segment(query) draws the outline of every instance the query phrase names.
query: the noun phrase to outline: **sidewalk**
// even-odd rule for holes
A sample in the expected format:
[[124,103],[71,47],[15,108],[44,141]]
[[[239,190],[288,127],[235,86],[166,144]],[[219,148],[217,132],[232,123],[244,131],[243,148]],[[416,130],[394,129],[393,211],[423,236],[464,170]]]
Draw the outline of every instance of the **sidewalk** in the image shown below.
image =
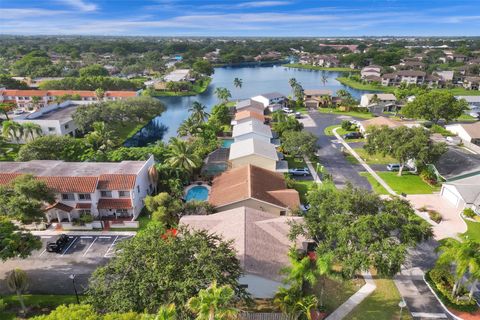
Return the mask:
[[319,184],[322,184],[322,182],[319,177],[315,167],[314,167],[312,163],[308,158],[304,157],[304,161],[305,161],[314,181]]

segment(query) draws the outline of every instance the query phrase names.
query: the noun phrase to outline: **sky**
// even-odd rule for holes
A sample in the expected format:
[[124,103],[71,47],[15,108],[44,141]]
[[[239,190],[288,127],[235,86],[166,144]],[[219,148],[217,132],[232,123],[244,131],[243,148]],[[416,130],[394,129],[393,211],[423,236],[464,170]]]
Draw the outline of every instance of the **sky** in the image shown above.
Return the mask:
[[312,37],[345,36],[480,36],[480,0],[268,0],[262,1],[242,0],[46,0],[0,0],[0,34],[43,35],[94,35],[135,36],[260,36],[307,36]]

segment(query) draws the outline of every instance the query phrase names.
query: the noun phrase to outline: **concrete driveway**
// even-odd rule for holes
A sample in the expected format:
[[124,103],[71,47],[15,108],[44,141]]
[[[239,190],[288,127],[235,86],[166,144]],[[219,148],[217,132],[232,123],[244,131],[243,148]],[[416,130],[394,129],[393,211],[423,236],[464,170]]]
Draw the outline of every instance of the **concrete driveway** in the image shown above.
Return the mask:
[[467,231],[467,226],[460,215],[460,209],[456,208],[446,200],[442,198],[439,194],[419,194],[417,195],[408,195],[407,198],[412,204],[415,209],[418,209],[424,206],[428,209],[438,211],[442,216],[442,221],[438,224],[433,224],[434,235],[435,239],[439,240],[450,237],[457,237],[458,235]]

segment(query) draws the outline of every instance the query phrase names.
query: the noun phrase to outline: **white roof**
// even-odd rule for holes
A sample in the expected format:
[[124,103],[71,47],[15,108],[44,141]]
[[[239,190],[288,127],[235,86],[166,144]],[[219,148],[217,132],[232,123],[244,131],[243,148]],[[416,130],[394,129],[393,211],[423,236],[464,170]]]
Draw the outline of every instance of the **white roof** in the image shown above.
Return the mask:
[[269,100],[274,99],[281,98],[285,98],[285,95],[282,94],[277,92],[271,92],[269,93],[264,93],[257,96],[255,97],[263,97],[269,99]]
[[242,100],[237,102],[236,107],[237,110],[240,110],[244,108],[253,107],[263,111],[265,107],[263,104],[263,103],[250,99],[245,99],[247,100]]
[[458,100],[463,99],[467,101],[467,103],[480,103],[480,96],[456,96],[454,97]]
[[168,82],[171,81],[176,82],[185,80],[188,77],[190,69],[178,69],[171,72],[167,75],[164,78],[164,80]]
[[270,138],[272,138],[272,133],[270,127],[264,124],[260,121],[256,119],[251,119],[251,120],[238,124],[233,127],[232,137],[235,138],[246,134],[253,133]]
[[369,100],[370,100],[376,95],[380,101],[389,101],[393,100],[395,101],[396,99],[395,95],[390,93],[379,93],[377,94],[364,94],[368,99]]
[[256,139],[247,139],[237,142],[233,143],[230,147],[230,151],[229,160],[232,160],[252,155],[256,155],[271,159],[276,161],[280,160],[278,158],[277,152],[273,144]]

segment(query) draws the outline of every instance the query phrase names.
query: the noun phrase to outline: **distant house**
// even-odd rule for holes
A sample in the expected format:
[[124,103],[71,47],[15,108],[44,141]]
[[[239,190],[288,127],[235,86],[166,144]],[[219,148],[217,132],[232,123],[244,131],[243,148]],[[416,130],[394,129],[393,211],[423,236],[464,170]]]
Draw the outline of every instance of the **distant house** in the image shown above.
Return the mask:
[[163,78],[165,82],[175,82],[192,81],[190,74],[190,70],[188,69],[177,69],[164,76],[164,78]]
[[232,136],[236,142],[237,142],[249,139],[255,139],[263,141],[270,144],[272,137],[272,132],[269,126],[260,121],[256,119],[253,119],[248,121],[237,124],[233,126]]
[[444,82],[452,82],[454,78],[454,71],[436,71],[433,73],[440,77],[440,79]]
[[415,61],[409,60],[411,61],[405,61],[400,63],[399,65],[400,69],[413,69],[424,70],[425,68],[425,64],[419,61]]
[[336,56],[330,55],[317,55],[312,58],[312,64],[316,66],[331,68],[339,66],[340,62]]
[[277,170],[277,162],[279,159],[275,146],[269,142],[264,141],[262,140],[249,138],[248,139],[235,142],[230,146],[230,151],[229,160],[232,168],[237,168],[245,165],[252,164],[268,170],[275,171]]
[[325,43],[327,44],[321,43],[318,45],[321,47],[328,47],[333,48],[337,50],[340,50],[345,48],[351,51],[352,52],[360,52],[358,49],[358,45],[354,45],[352,44],[348,45],[338,44],[331,44]]
[[448,201],[454,206],[461,209],[467,208],[471,208],[476,213],[480,215],[480,175],[476,175],[468,177],[462,179],[451,181],[444,182],[440,193],[442,197]]
[[241,124],[239,123],[250,121],[254,119],[255,119],[263,123],[265,122],[265,118],[263,114],[263,113],[256,112],[254,111],[244,110],[236,113],[235,116],[234,120],[232,120],[232,125]]
[[242,111],[248,111],[255,112],[259,113],[263,115],[264,113],[265,107],[263,103],[252,99],[248,99],[244,100],[238,101],[235,107],[237,113],[241,112]]
[[403,126],[403,124],[398,121],[385,117],[381,116],[377,117],[375,117],[371,119],[367,120],[361,121],[359,125],[359,128],[362,133],[365,133],[368,129],[369,127],[374,126],[386,126],[390,128],[395,128]]
[[463,86],[465,89],[472,90],[480,90],[480,77],[465,77],[465,78],[463,82]]
[[445,125],[445,129],[459,136],[466,145],[470,143],[475,145],[480,146],[480,122],[474,122],[476,123],[464,124],[457,124]]
[[304,221],[302,217],[280,217],[274,214],[250,208],[245,206],[235,208],[210,215],[193,215],[183,216],[180,220],[180,224],[194,230],[203,230],[223,236],[227,240],[231,240],[244,274],[239,280],[240,284],[246,286],[246,290],[255,298],[272,298],[282,284],[283,277],[280,271],[289,264],[288,255],[290,249],[293,245],[298,249],[307,250],[308,244],[304,238],[300,237],[294,242],[289,240],[290,223],[294,222],[300,224]]
[[381,66],[371,65],[363,68],[362,67],[361,74],[361,78],[364,79],[370,76],[374,76],[379,77],[381,76]]
[[397,109],[397,100],[394,94],[388,93],[379,93],[377,94],[364,94],[361,96],[360,105],[362,107],[368,108],[372,112],[378,112],[393,111]]
[[305,89],[304,92],[304,102],[306,107],[308,108],[312,108],[316,109],[320,106],[326,105],[331,101],[332,95],[333,94],[331,90],[311,89]]
[[273,112],[279,109],[283,106],[284,106],[287,100],[286,96],[280,93],[276,92],[270,92],[272,93],[267,93],[252,97],[251,99],[258,102],[262,103],[265,109],[267,109],[267,108],[272,112]]
[[468,57],[462,54],[454,53],[449,53],[446,55],[446,59],[455,62],[464,62],[468,60]]
[[285,215],[292,209],[299,207],[300,203],[299,195],[297,191],[293,189],[288,189],[283,175],[251,164],[229,170],[214,178],[208,201],[219,211],[228,210],[245,206],[251,208],[280,216]]

